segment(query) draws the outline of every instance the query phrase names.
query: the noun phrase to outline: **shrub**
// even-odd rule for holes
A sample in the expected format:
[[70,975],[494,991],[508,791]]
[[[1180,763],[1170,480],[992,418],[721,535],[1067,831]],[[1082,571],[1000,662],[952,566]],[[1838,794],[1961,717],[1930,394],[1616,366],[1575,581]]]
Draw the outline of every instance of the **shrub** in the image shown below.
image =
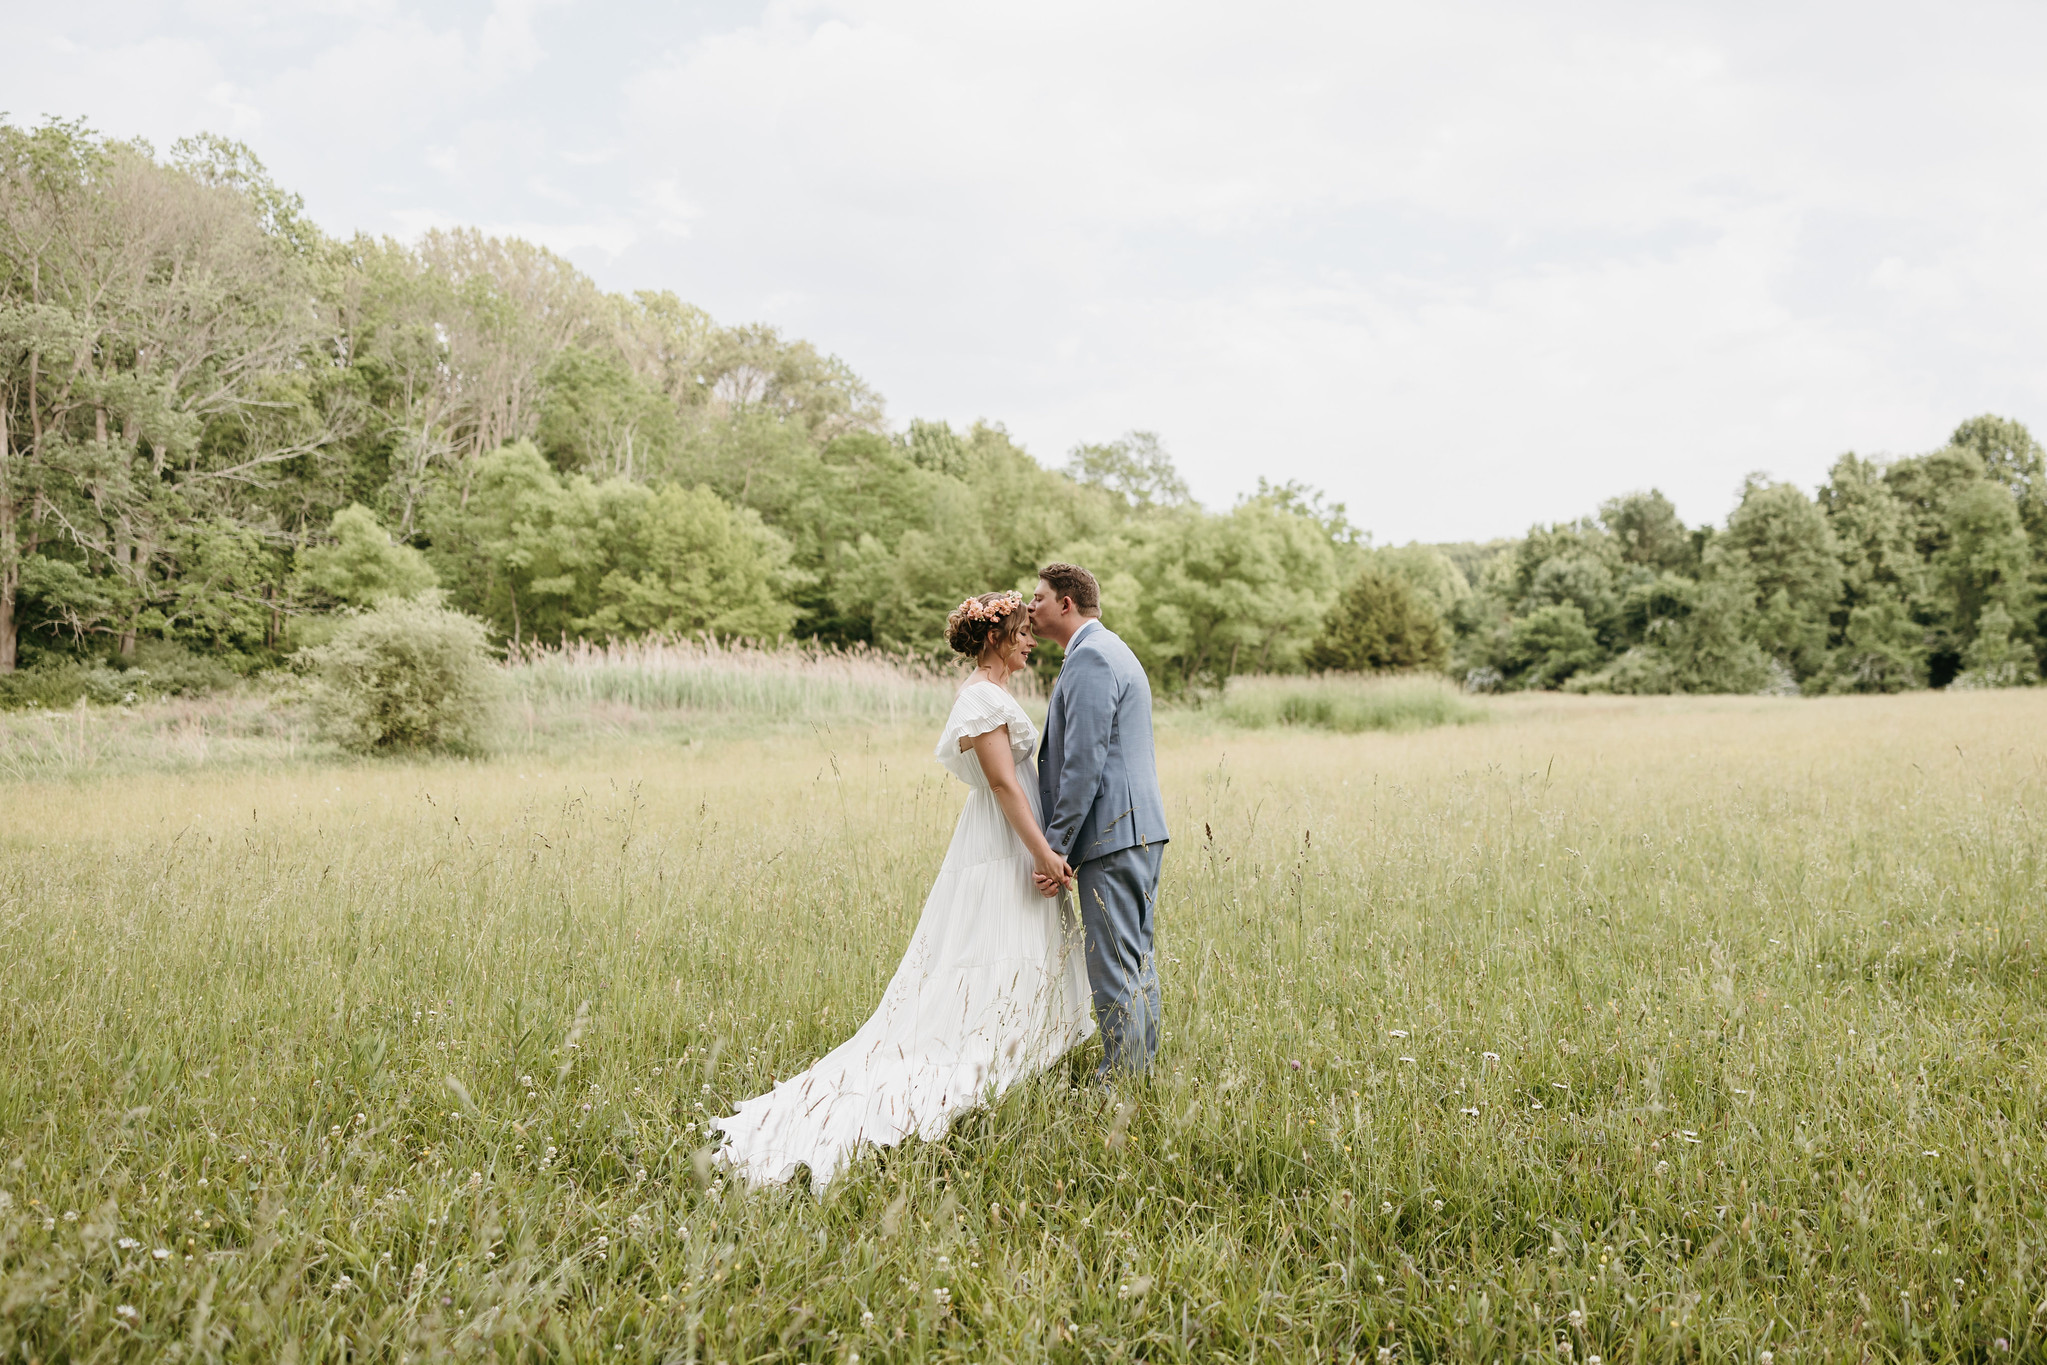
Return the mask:
[[1313,669],[1367,672],[1389,669],[1442,668],[1448,655],[1447,633],[1441,617],[1405,578],[1375,567],[1367,567],[1350,583],[1325,618],[1321,632],[1303,659]]
[[101,662],[57,658],[0,677],[0,709],[60,709],[82,700],[113,706],[136,699],[136,682]]
[[297,657],[313,671],[316,718],[323,732],[345,747],[361,752],[433,748],[468,750],[482,747],[494,710],[499,682],[490,658],[484,624],[471,617],[446,609],[432,593],[416,599],[392,598],[345,621],[326,644],[302,650]]

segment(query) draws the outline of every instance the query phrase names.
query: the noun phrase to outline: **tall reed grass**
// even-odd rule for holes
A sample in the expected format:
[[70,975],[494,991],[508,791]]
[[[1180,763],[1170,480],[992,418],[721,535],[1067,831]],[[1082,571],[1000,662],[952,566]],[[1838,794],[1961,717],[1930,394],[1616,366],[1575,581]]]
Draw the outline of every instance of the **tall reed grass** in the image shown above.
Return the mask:
[[846,648],[801,644],[764,647],[724,644],[715,640],[644,640],[603,644],[579,643],[523,651],[511,660],[506,671],[514,692],[534,705],[564,708],[612,705],[647,711],[684,711],[775,720],[810,718],[856,719],[884,724],[941,721],[949,711],[959,684],[956,672],[919,658],[860,647]]
[[1349,733],[1368,731],[1408,732],[1440,725],[1464,725],[1485,719],[1489,712],[1446,680],[1432,675],[1393,675],[1359,678],[1333,674],[1314,676],[1243,676],[1230,679],[1216,710],[1231,725],[1252,729],[1293,726]]

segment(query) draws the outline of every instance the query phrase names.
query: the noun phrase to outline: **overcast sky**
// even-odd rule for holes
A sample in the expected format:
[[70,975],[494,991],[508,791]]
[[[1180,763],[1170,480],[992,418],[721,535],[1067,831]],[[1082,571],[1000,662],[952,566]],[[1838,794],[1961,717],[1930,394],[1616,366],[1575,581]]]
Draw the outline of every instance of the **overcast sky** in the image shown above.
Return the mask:
[[1690,521],[1722,519],[1749,470],[1815,485],[1839,452],[1917,454],[1983,410],[2047,426],[2047,7],[2037,4],[1258,4],[868,0],[761,4],[406,3],[402,0],[74,0],[67,5],[0,0],[0,107],[19,123],[53,113],[158,143],[204,129],[244,139],[329,231],[398,235],[458,222],[535,239],[568,255],[607,289],[669,288],[728,322],[765,321],[841,355],[887,398],[889,418],[997,419],[1044,461],[1133,427],[1159,431],[1204,502],[1223,507],[1263,476],[1324,486],[1382,541],[1485,538],[1588,512],[1617,491],[1661,486]]

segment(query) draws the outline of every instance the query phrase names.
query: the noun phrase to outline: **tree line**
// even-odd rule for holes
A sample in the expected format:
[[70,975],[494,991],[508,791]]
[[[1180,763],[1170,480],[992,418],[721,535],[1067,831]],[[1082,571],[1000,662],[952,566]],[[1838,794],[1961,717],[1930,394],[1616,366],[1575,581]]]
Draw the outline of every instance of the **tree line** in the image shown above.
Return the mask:
[[499,648],[651,634],[786,637],[936,652],[945,612],[967,593],[1025,582],[1049,558],[1096,568],[1108,617],[1168,691],[1215,685],[1237,673],[1327,669],[1446,668],[1480,688],[1564,687],[1607,690],[1862,690],[2037,679],[2047,527],[2040,449],[2017,423],[1977,418],[1940,453],[1885,464],[1844,456],[1818,495],[1754,478],[1724,528],[1685,527],[1656,492],[1614,499],[1595,516],[1490,545],[1375,547],[1338,506],[1299,484],[1268,485],[1221,513],[1196,504],[1154,434],[1079,446],[1052,469],[992,423],[888,422],[880,398],[844,362],[765,326],[725,326],[668,292],[609,294],[544,248],[464,230],[430,232],[415,243],[324,234],[242,145],[204,136],[156,151],[59,121],[0,131],[0,674],[94,664],[146,673],[176,660],[246,674],[323,643],[340,619],[395,599],[428,600],[479,619]]

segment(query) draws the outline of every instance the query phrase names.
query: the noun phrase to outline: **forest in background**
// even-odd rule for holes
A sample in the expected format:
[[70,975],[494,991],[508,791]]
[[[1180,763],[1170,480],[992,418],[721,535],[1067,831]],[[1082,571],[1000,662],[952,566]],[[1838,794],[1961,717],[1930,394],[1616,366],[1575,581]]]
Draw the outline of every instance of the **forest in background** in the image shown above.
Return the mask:
[[1475,690],[1833,692],[2036,683],[2042,662],[2047,485],[2041,447],[2018,422],[1984,416],[1962,423],[1941,451],[1889,461],[1842,455],[1817,493],[1752,476],[1723,526],[1685,526],[1658,492],[1621,495],[1586,517],[1484,545],[1375,547],[1338,506],[1300,484],[1266,484],[1225,512],[1195,504],[1156,435],[1135,431],[1042,465],[997,423],[889,422],[879,397],[842,361],[764,325],[724,326],[670,293],[609,294],[544,248],[465,230],[430,232],[415,243],[324,235],[243,146],[208,136],[179,142],[167,154],[54,121],[0,132],[0,702],[40,695],[27,679],[88,676],[175,691],[279,666],[380,601],[427,598],[482,620],[499,647],[644,637],[799,638],[922,654],[938,651],[944,614],[967,593],[1028,583],[1039,563],[1070,558],[1101,576],[1105,616],[1169,692],[1213,687],[1240,673],[1417,668],[1448,671]]

